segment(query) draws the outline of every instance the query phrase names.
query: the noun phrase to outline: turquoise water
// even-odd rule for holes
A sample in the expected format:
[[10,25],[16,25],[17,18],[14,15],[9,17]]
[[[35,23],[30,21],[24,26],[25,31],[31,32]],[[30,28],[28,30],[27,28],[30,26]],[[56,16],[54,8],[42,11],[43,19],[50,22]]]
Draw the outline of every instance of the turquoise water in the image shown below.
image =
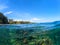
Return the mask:
[[[48,40],[48,42],[50,42],[48,45],[50,44],[51,45],[53,44],[53,45],[60,45],[59,41],[60,42],[60,40],[59,39],[60,37],[59,37],[60,35],[59,35],[60,29],[58,28],[58,29],[55,29],[54,26],[55,26],[54,24],[6,24],[6,25],[2,25],[2,24],[0,25],[0,45],[40,45],[41,42],[44,42],[43,44],[41,44],[41,45],[43,45],[43,44],[47,45],[47,40]],[[56,37],[56,36],[58,36]],[[45,40],[45,42],[44,41]],[[46,43],[45,42],[46,42]],[[51,44],[50,44],[51,43]]]
[[0,28],[6,28],[13,29],[17,28],[15,29],[26,28],[37,27],[44,27],[48,28],[49,27],[53,27],[55,25],[53,24],[43,24],[37,23],[39,24],[12,24],[0,25]]

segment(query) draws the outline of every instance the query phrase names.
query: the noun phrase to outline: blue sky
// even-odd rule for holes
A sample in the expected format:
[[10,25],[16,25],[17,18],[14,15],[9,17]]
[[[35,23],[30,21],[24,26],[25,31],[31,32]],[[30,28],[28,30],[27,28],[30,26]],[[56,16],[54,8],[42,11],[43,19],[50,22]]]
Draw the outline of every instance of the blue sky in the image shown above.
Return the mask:
[[21,20],[35,22],[48,22],[60,20],[60,0],[0,0],[0,12],[4,13],[5,16],[9,18],[7,19],[11,19],[18,20],[18,21]]

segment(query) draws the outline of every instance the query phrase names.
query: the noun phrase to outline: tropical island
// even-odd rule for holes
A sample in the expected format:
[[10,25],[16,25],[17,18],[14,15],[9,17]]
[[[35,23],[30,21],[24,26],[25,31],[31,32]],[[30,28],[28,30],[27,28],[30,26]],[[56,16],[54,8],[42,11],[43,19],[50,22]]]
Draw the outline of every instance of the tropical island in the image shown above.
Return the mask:
[[0,24],[29,24],[33,22],[27,21],[14,21],[13,19],[9,19],[5,16],[4,15],[4,14],[0,12]]

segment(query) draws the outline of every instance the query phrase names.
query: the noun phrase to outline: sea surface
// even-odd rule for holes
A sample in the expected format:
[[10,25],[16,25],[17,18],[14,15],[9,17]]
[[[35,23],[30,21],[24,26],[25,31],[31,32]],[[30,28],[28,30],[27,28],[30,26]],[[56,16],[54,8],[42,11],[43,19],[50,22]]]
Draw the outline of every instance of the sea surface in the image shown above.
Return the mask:
[[43,24],[38,23],[34,24],[0,24],[0,28],[4,28],[11,29],[17,29],[24,28],[22,29],[27,28],[29,28],[36,27],[34,28],[39,27],[43,27],[43,29],[51,28],[52,27],[56,25],[52,24]]

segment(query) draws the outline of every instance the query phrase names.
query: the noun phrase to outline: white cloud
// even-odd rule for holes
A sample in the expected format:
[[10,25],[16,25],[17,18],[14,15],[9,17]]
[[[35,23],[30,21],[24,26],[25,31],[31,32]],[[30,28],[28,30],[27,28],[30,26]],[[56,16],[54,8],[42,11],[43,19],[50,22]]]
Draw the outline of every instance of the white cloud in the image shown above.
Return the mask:
[[15,19],[13,20],[15,21],[28,21],[38,23],[48,22],[52,22],[52,21],[40,18],[38,18],[34,17],[36,18],[26,19],[17,19],[19,18]]
[[33,18],[29,21],[34,22],[40,22],[41,19],[34,17],[36,18]]
[[38,18],[36,17],[29,20],[32,22],[40,23],[45,22],[53,22],[48,19],[42,18]]
[[14,21],[22,21],[22,19],[14,19]]
[[31,19],[36,21],[37,20],[41,20],[38,18],[33,18]]
[[9,11],[4,13],[5,15],[13,13],[13,11]]

